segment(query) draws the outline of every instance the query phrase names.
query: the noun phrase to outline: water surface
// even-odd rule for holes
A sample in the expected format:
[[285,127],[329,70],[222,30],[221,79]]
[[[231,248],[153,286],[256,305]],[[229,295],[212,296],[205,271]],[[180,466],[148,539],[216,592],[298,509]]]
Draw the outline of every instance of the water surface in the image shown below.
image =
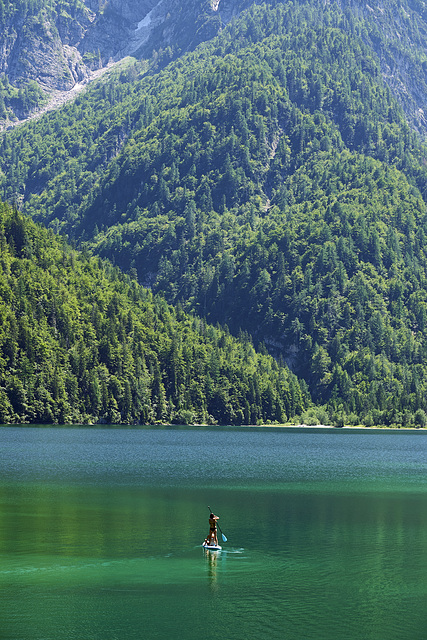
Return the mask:
[[[368,640],[424,640],[427,635],[427,484],[427,433],[368,430],[185,428],[4,427],[0,429],[0,640],[162,640],[173,636],[187,640],[211,639]],[[228,539],[220,553],[205,553],[200,545],[207,532],[208,504],[219,514],[221,527]]]

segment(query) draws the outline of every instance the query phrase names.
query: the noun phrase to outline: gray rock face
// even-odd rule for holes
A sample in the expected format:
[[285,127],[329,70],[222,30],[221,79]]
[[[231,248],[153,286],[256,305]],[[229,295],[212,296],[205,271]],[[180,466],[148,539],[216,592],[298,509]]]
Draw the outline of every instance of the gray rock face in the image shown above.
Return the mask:
[[213,16],[217,18],[215,27],[210,35],[214,35],[220,26],[218,18],[218,4],[223,3],[233,4],[233,0],[188,0],[184,3],[173,0],[111,0],[102,3],[97,0],[85,0],[85,6],[75,10],[72,16],[62,12],[43,10],[34,12],[27,8],[18,9],[11,18],[6,18],[0,29],[0,73],[5,73],[13,85],[19,86],[31,79],[50,89],[65,90],[72,88],[74,84],[86,78],[92,70],[137,51],[144,55],[151,55],[153,50],[174,44],[176,39],[183,40],[185,47],[191,46],[194,34],[193,28],[200,27],[201,15],[207,22]]
[[67,20],[61,16],[56,23],[45,11],[37,15],[33,15],[28,12],[16,16],[5,25],[0,35],[0,72],[5,73],[12,84],[19,86],[29,80],[35,80],[45,87],[63,90],[70,89],[76,82],[87,75],[87,71],[75,44],[90,24],[89,14],[79,16],[80,20]]
[[[54,0],[40,9],[33,9],[23,0],[16,0],[14,7],[7,15],[0,12],[0,79],[5,77],[12,87],[23,87],[30,81],[35,81],[46,93],[69,92],[80,83],[85,83],[94,72],[126,56],[151,57],[153,51],[172,46],[177,51],[185,51],[217,33],[222,24],[219,18],[218,6],[221,1],[233,4],[236,0],[188,0],[184,3],[177,0],[86,0],[82,3],[65,5],[70,13]],[[27,117],[31,111],[13,103],[9,99],[7,115],[0,113],[0,128],[4,128],[8,122]],[[32,113],[38,110],[37,105],[32,105]]]

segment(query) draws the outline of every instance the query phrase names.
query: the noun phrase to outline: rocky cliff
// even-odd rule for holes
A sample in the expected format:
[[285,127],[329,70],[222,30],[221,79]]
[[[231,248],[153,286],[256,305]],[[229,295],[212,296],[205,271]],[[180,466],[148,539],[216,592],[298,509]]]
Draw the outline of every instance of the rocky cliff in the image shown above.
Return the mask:
[[[192,0],[182,3],[175,0],[88,0],[36,1],[30,5],[23,0],[17,0],[13,7],[4,8],[0,1],[0,120],[22,118],[39,108],[43,94],[26,104],[19,99],[14,89],[26,87],[30,81],[35,81],[45,94],[51,91],[70,91],[77,83],[86,81],[94,71],[126,56],[151,57],[153,50],[172,48],[175,55],[216,34],[222,25],[219,10],[220,0],[204,1]],[[236,2],[228,2],[230,15]]]

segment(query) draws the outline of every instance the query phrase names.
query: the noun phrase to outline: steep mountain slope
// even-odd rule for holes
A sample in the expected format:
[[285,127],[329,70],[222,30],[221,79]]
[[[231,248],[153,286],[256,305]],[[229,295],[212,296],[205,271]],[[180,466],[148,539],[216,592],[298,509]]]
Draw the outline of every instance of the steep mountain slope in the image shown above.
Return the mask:
[[[188,0],[184,3],[174,0],[87,0],[19,0],[14,2],[0,0],[0,73],[4,73],[0,91],[0,121],[10,118],[22,118],[38,109],[52,89],[70,91],[76,83],[90,79],[91,72],[128,55],[134,55],[139,59],[155,59],[157,64],[164,64],[217,35],[230,21],[259,0]],[[333,7],[339,11],[330,23],[359,38],[374,51],[379,60],[383,77],[403,107],[412,124],[425,136],[426,118],[424,111],[427,95],[427,13],[422,0],[388,0],[372,5],[360,0],[336,0]],[[323,8],[309,0],[299,0],[298,7],[314,7],[315,12]],[[278,0],[270,0],[269,5],[288,4]]]
[[[425,149],[384,79],[384,66],[372,47],[378,15],[356,2],[325,5],[280,2],[254,7],[229,23],[213,41],[166,65],[170,52],[157,57],[149,66],[138,62],[114,73],[62,111],[2,137],[0,180],[6,197],[19,202],[28,213],[123,268],[175,304],[179,302],[211,321],[226,322],[234,334],[244,329],[307,381],[315,401],[327,404],[331,414],[352,422],[402,424],[425,423],[427,283]],[[384,50],[389,33],[385,28],[376,41]],[[410,56],[406,38],[399,55]],[[407,34],[414,31],[396,14]],[[422,11],[412,3],[413,17]],[[422,76],[422,63],[412,75]]]
[[29,2],[21,0],[11,3],[0,2],[0,71],[3,75],[0,87],[0,120],[10,121],[19,118],[23,118],[40,107],[52,91],[69,91],[78,83],[90,79],[92,70],[101,68],[113,59],[119,59],[140,47],[149,36],[154,26],[166,18],[160,10],[157,19],[152,15],[157,3],[153,0],[124,0],[102,3],[92,0],[33,0]]
[[161,299],[154,296],[107,264],[77,253],[50,232],[43,230],[8,207],[0,205],[0,422],[65,423],[69,422],[148,423],[173,421],[182,424],[198,422],[245,423],[285,420],[302,411],[308,399],[294,376],[268,356],[257,354],[247,339],[239,343],[228,334],[171,308]]
[[4,126],[38,111],[53,92],[70,92],[77,83],[86,82],[92,77],[93,71],[130,55],[146,58],[154,56],[158,63],[172,58],[217,34],[223,24],[245,4],[237,0],[228,1],[222,16],[218,13],[219,2],[207,0],[188,0],[184,3],[173,0],[109,0],[102,3],[96,0],[17,0],[13,3],[0,1],[0,125]]

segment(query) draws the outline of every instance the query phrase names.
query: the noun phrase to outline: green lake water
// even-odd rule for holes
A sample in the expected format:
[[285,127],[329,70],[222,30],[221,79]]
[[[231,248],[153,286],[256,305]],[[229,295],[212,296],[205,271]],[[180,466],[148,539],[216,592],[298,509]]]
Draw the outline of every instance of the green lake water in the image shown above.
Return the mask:
[[[0,640],[217,640],[425,640],[427,636],[427,432],[417,431],[299,429],[30,427],[0,427]],[[208,531],[209,504],[220,517],[220,526],[228,539],[220,553],[205,552],[200,546]]]

